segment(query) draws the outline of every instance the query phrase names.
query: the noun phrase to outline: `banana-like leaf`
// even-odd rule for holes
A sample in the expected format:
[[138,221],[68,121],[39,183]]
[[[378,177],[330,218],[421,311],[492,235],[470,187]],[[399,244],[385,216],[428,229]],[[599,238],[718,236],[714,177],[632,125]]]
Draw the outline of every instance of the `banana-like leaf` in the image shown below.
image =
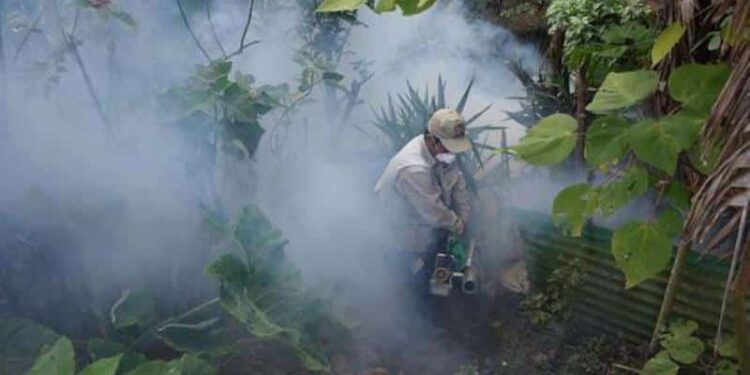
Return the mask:
[[298,271],[284,258],[283,247],[286,242],[278,228],[277,230],[256,206],[246,206],[242,211],[232,233],[233,238],[240,248],[240,254],[225,254],[207,267],[206,272],[220,283],[220,301],[223,308],[245,327],[255,337],[279,341],[289,346],[298,356],[301,362],[308,370],[326,373],[330,371],[325,355],[318,354],[323,350],[312,343],[320,342],[316,337],[321,333],[314,328],[324,323],[334,326],[340,326],[324,303],[304,288]]
[[46,327],[40,325],[29,320],[13,318],[11,319],[0,319],[0,373],[7,374],[22,373],[30,368],[33,364],[36,358],[43,348],[51,346],[59,337],[55,332]]

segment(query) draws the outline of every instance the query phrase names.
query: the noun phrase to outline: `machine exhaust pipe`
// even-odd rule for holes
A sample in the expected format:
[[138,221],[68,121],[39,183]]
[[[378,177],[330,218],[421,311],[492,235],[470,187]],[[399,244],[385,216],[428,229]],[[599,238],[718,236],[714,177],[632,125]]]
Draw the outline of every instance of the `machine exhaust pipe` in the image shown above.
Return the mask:
[[462,289],[464,293],[468,294],[472,294],[476,293],[477,287],[477,280],[476,273],[474,269],[469,269],[464,275],[464,281],[463,279]]
[[467,254],[466,265],[464,272],[462,287],[463,292],[467,294],[472,294],[476,293],[477,289],[478,280],[477,273],[473,265],[474,256],[475,250],[475,244],[474,240],[471,240]]

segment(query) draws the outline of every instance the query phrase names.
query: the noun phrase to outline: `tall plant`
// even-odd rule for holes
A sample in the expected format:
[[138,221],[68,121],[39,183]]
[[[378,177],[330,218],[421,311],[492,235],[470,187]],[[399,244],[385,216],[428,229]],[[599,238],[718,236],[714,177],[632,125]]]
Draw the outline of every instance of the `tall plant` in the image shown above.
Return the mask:
[[[607,177],[600,183],[583,183],[567,187],[556,196],[553,206],[553,219],[571,235],[581,235],[584,225],[589,218],[596,215],[609,216],[636,198],[652,191],[656,197],[652,214],[645,220],[634,220],[616,229],[612,241],[612,253],[619,267],[625,274],[628,287],[632,287],[662,271],[668,264],[672,254],[672,238],[680,232],[682,225],[682,213],[690,206],[688,194],[675,176],[678,159],[694,155],[700,130],[729,75],[729,68],[723,64],[687,64],[673,71],[667,82],[669,96],[680,105],[680,110],[668,115],[658,117],[645,114],[642,102],[655,93],[659,84],[659,74],[649,70],[639,70],[619,73],[609,73],[586,109],[597,116],[586,133],[585,160],[592,169],[603,171]],[[560,163],[572,153],[579,135],[575,118],[565,114],[554,114],[541,120],[513,149],[522,159],[532,164],[545,165]],[[713,166],[710,160],[693,160],[694,167],[710,170]],[[655,49],[666,47],[657,43]]]
[[[374,124],[385,137],[386,142],[393,152],[398,150],[415,137],[423,133],[433,113],[439,109],[449,107],[446,98],[446,83],[439,76],[435,93],[431,93],[427,87],[421,95],[411,84],[407,82],[407,92],[397,94],[397,103],[390,94],[388,100],[388,105],[375,112]],[[472,151],[467,155],[460,155],[459,161],[470,188],[476,190],[475,173],[485,165],[479,148],[487,146],[478,141],[478,137],[484,132],[501,128],[490,126],[468,127],[490,109],[491,105],[487,105],[480,111],[466,118],[467,134],[472,141]],[[454,108],[461,114],[464,110],[474,83],[473,78],[465,89],[459,101]]]

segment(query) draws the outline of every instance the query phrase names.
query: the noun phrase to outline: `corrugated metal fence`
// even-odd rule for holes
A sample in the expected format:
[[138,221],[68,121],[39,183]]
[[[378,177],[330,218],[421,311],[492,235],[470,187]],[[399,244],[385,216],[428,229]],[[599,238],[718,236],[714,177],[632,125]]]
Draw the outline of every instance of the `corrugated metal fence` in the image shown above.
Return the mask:
[[[549,216],[522,210],[513,210],[512,216],[517,224],[528,257],[527,266],[531,285],[541,285],[558,263],[580,258],[584,274],[583,281],[576,293],[571,305],[573,316],[595,329],[620,336],[630,341],[641,343],[650,338],[662,300],[668,276],[668,269],[656,277],[628,290],[624,288],[624,275],[616,266],[610,251],[611,230],[590,226],[579,239],[565,236],[553,224]],[[706,257],[693,252],[689,257],[677,295],[677,301],[672,316],[695,320],[701,327],[700,333],[706,337],[713,337],[716,330],[728,268],[728,262],[714,257]],[[728,308],[725,329],[731,327],[731,308]]]

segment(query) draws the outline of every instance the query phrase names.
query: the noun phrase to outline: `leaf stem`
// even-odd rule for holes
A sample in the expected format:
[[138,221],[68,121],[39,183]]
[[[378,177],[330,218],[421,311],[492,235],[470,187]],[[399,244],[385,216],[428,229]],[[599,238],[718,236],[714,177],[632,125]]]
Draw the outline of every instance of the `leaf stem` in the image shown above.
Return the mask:
[[183,22],[191,37],[201,52],[208,61],[210,63],[214,62],[213,61],[209,54],[206,51],[191,28],[184,10],[181,0],[176,0],[177,5]]
[[26,45],[31,35],[37,27],[41,20],[45,10],[43,6],[38,15],[32,24],[25,33],[14,54],[13,61],[15,62]]
[[219,38],[212,18],[211,7],[211,0],[205,0],[207,17],[215,43],[216,43],[222,54],[225,59],[227,58],[227,54]]
[[250,0],[250,4],[249,8],[246,22],[243,31],[237,52],[237,54],[241,54],[246,46],[245,45],[245,40],[250,26],[252,21],[254,5],[256,0]]

